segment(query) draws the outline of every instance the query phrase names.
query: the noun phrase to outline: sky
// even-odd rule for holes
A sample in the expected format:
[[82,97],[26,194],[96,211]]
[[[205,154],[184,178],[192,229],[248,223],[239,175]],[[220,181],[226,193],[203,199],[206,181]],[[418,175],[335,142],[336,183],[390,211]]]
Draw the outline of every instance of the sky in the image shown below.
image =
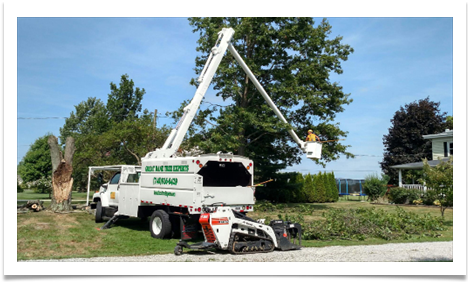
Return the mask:
[[[196,51],[198,34],[193,33],[187,18],[17,18],[17,163],[19,163],[33,142],[48,133],[59,136],[59,130],[76,105],[90,97],[96,97],[105,102],[110,91],[110,81],[119,84],[121,74],[128,74],[137,87],[147,90],[142,102],[143,108],[152,111],[157,108],[160,117],[168,111],[176,111],[182,101],[193,97],[196,89],[188,83],[194,77],[195,57],[201,54]],[[335,122],[349,134],[342,143],[350,146],[349,151],[358,157],[348,160],[342,155],[339,160],[327,164],[325,168],[304,157],[300,164],[289,167],[285,171],[298,171],[304,173],[316,173],[320,171],[333,171],[338,178],[361,179],[370,174],[381,173],[380,164],[384,150],[382,138],[388,133],[394,113],[406,104],[428,97],[433,101],[440,102],[441,111],[453,116],[453,18],[438,17],[434,18],[379,18],[336,18],[326,18],[332,26],[331,38],[343,36],[342,42],[355,48],[348,60],[342,63],[343,75],[332,74],[330,79],[342,86],[345,93],[350,93],[353,101],[342,113],[338,113]],[[210,88],[206,95],[206,101],[213,103],[223,103]],[[172,120],[161,117],[157,124],[171,124]],[[322,18],[315,18],[316,22],[320,22]]]
[[[6,167],[15,157],[18,164],[34,141],[48,133],[59,136],[59,130],[76,105],[90,97],[97,97],[106,103],[110,81],[118,84],[122,74],[128,74],[137,87],[146,89],[141,107],[150,111],[157,109],[161,117],[165,112],[176,110],[182,101],[193,97],[196,89],[188,83],[194,77],[195,57],[202,54],[196,52],[198,35],[193,33],[187,18],[191,16],[312,16],[318,24],[325,17],[332,26],[331,38],[343,36],[342,42],[351,46],[355,50],[342,65],[344,74],[331,76],[331,80],[338,82],[354,101],[338,114],[336,120],[342,130],[349,132],[342,144],[351,145],[348,151],[358,156],[354,159],[340,158],[323,168],[305,157],[300,164],[285,169],[305,173],[317,173],[321,171],[333,171],[338,178],[361,179],[370,174],[381,173],[380,164],[384,150],[382,137],[388,133],[394,113],[406,104],[429,97],[431,101],[440,102],[440,111],[455,116],[456,136],[465,138],[466,62],[465,40],[466,3],[454,3],[308,3],[292,4],[279,2],[268,6],[261,3],[245,4],[217,3],[132,3],[9,3],[4,3],[4,46],[4,82],[4,135],[8,145],[4,145]],[[213,103],[221,102],[210,88],[205,97],[207,101]],[[465,144],[455,142],[455,149],[465,153]],[[162,117],[157,120],[159,125],[171,121]]]

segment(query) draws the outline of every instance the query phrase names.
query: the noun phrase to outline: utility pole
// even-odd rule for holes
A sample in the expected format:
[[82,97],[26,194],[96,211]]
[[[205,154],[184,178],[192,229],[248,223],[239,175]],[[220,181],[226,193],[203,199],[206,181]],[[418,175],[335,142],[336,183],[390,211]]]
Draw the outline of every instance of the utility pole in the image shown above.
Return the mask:
[[154,114],[154,123],[153,121],[154,125],[154,129],[156,130],[156,121],[157,113],[157,109],[155,109]]

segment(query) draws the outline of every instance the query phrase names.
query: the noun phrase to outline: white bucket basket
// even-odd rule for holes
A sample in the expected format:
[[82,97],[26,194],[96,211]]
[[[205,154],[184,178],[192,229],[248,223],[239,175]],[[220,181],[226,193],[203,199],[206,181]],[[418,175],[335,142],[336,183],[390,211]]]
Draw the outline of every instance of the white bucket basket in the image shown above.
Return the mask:
[[305,149],[305,151],[307,158],[314,159],[321,159],[322,145],[321,143],[317,142],[306,142]]

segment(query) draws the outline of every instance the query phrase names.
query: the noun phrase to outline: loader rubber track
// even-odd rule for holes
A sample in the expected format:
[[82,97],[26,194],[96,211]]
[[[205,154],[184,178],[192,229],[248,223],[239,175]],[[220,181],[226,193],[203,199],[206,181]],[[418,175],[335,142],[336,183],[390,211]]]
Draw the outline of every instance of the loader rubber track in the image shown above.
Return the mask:
[[228,246],[228,250],[233,254],[245,254],[262,253],[266,253],[274,251],[274,243],[271,239],[239,233],[234,233],[230,238]]

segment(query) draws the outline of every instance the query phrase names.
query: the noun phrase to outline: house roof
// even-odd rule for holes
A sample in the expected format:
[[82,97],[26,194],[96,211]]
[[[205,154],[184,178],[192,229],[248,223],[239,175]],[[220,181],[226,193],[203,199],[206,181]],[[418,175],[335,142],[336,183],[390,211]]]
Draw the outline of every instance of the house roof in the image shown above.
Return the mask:
[[[423,162],[416,162],[414,163],[402,164],[398,165],[390,166],[390,168],[401,169],[408,169],[415,170],[422,169],[423,167]],[[428,164],[432,167],[433,167],[437,166],[440,162],[449,160],[449,158],[444,158],[441,160],[432,160],[428,161]]]
[[446,131],[441,133],[435,134],[423,135],[423,139],[429,139],[444,138],[453,137],[453,130],[446,129]]

